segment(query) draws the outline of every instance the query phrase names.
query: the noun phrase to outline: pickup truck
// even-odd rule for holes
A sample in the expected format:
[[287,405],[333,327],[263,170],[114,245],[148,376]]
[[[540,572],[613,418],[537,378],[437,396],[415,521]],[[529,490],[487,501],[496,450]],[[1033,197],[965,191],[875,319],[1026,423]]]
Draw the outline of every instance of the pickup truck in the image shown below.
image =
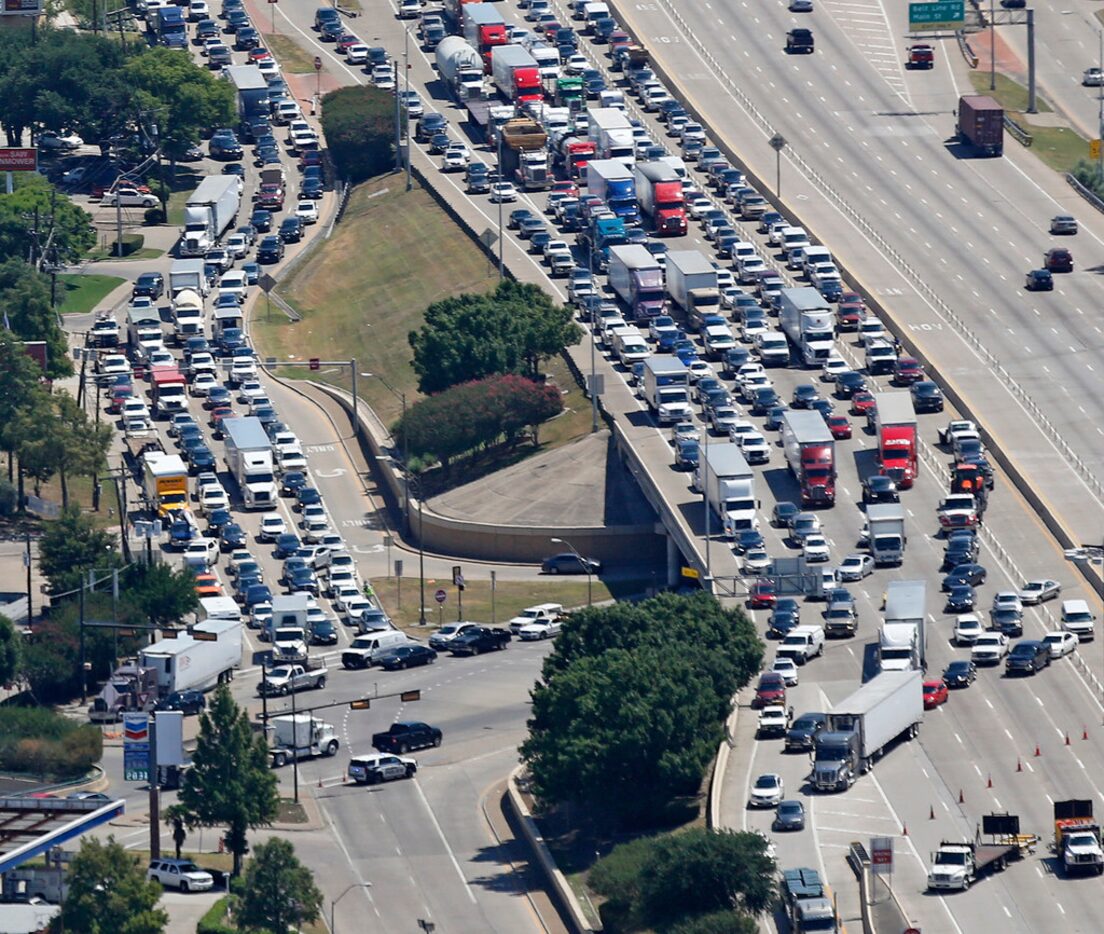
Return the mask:
[[372,747],[381,752],[388,752],[403,755],[409,751],[423,748],[440,746],[442,739],[442,730],[421,722],[406,721],[393,723],[386,731],[374,734],[371,743]]
[[281,665],[270,669],[257,687],[258,695],[279,696],[310,689],[320,689],[325,686],[328,671],[324,666],[308,664]]
[[511,639],[511,633],[505,629],[485,627],[480,626],[471,629],[457,636],[447,643],[447,648],[453,656],[468,655],[476,655],[487,651],[502,650]]
[[786,708],[780,705],[770,705],[761,709],[757,727],[756,738],[760,739],[768,737],[781,737],[785,735],[790,723],[790,717]]
[[946,532],[954,529],[973,528],[978,524],[979,518],[976,500],[974,496],[969,494],[955,494],[947,497],[940,503],[937,512],[941,528]]

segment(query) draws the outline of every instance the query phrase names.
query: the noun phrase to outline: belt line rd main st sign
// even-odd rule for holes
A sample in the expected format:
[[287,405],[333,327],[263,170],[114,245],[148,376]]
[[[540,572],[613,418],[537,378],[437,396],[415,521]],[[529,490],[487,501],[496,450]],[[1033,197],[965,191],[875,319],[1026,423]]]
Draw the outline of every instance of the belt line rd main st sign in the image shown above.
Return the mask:
[[965,0],[939,0],[935,2],[909,3],[909,32],[930,31],[952,31],[963,27],[965,19]]

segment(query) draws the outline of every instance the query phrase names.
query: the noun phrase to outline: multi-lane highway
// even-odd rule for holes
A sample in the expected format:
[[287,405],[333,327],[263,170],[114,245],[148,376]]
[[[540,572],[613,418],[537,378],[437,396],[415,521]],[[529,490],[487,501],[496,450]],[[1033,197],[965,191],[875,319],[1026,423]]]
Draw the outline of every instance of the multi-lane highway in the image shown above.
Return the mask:
[[[848,270],[908,331],[908,335],[1001,440],[1001,444],[1061,514],[1066,527],[1087,540],[1097,534],[1102,514],[1099,464],[1104,453],[1104,424],[1098,406],[1104,337],[1099,316],[1104,290],[1094,270],[1104,249],[1104,225],[1071,189],[1010,140],[1003,160],[972,160],[951,141],[957,95],[971,90],[955,43],[939,43],[934,70],[911,72],[903,68],[907,10],[874,2],[818,4],[813,15],[789,13],[784,4],[706,3],[688,8],[659,0],[618,9],[694,105],[758,176],[773,186],[776,160],[766,141],[777,131],[788,140],[782,171],[783,199],[834,252]],[[1068,241],[1080,271],[1060,278],[1053,294],[1024,293],[1024,272],[1041,264],[1051,216],[1069,212],[1082,219],[1082,233]],[[813,28],[818,46],[815,55],[788,57],[782,50],[786,30],[799,25]]]

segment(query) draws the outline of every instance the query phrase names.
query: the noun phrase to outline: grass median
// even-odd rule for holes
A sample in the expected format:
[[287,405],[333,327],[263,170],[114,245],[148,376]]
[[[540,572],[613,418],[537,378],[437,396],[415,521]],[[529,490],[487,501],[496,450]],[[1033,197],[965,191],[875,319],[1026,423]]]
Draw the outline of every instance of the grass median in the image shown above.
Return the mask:
[[91,312],[104,298],[125,281],[122,277],[91,274],[61,274],[57,278],[61,314],[83,314]]
[[282,70],[294,74],[312,73],[314,71],[313,56],[305,50],[292,38],[280,34],[266,33],[264,37],[265,45],[278,61]]

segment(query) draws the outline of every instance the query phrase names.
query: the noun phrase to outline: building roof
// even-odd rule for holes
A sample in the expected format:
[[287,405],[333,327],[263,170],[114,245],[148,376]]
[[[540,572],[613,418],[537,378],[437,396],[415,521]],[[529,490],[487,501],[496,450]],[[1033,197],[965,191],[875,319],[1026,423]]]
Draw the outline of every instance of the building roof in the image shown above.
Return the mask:
[[125,800],[57,798],[50,796],[19,796],[15,797],[0,797],[0,872],[5,872],[57,846],[75,838],[122,815],[125,810]]

